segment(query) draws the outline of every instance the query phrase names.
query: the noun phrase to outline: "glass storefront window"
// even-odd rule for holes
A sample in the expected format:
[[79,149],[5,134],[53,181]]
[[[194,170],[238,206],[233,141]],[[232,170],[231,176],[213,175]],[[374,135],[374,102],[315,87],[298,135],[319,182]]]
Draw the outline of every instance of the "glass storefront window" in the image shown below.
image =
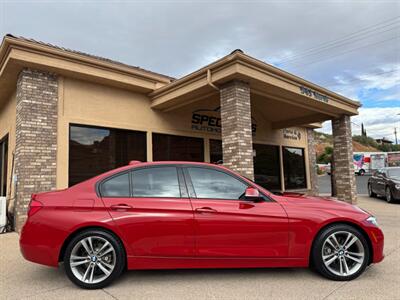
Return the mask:
[[153,133],[152,137],[153,147],[153,161],[187,161],[204,162],[204,144],[203,139],[199,138],[180,136]]
[[[261,186],[267,189],[272,191],[281,189],[280,170],[279,150],[279,146],[268,145],[260,144],[253,144],[253,148],[255,152],[255,156],[253,158],[254,162],[255,182]],[[223,157],[222,150],[222,140],[214,140],[210,139],[210,162],[213,163],[222,162]]]
[[1,140],[0,141],[0,196],[6,196],[7,190],[7,176],[8,156],[8,136],[7,136]]
[[283,147],[283,157],[284,171],[285,185],[285,189],[302,189],[307,187],[306,181],[305,164],[304,149],[302,148],[287,147]]
[[69,187],[104,172],[127,164],[132,160],[146,161],[147,154],[146,145],[146,133],[142,132],[89,126],[77,125],[70,125],[69,154]]
[[253,157],[254,165],[254,172],[255,182],[261,186],[267,189],[272,191],[277,190],[281,190],[280,169],[279,150],[279,146],[268,145],[260,144],[253,144],[253,148],[256,155]]

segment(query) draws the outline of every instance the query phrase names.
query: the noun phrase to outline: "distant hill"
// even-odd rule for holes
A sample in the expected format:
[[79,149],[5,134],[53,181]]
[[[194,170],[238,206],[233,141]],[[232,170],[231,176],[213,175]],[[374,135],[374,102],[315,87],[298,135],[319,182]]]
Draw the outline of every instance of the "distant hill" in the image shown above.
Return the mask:
[[[317,155],[318,156],[325,152],[325,148],[328,147],[333,147],[333,139],[332,135],[318,132],[315,132],[316,147],[316,151]],[[353,151],[356,152],[381,152],[381,150],[370,145],[365,145],[353,139]]]

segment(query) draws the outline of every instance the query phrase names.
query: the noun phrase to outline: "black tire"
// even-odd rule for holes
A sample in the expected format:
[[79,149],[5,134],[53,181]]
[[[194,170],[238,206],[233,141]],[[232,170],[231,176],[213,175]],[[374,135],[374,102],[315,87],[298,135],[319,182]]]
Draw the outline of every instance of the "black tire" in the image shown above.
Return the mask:
[[368,183],[368,193],[369,197],[373,198],[377,196],[372,190],[372,187],[370,183]]
[[[64,265],[65,271],[68,277],[73,283],[82,288],[89,289],[98,289],[103,288],[110,284],[114,280],[119,277],[125,268],[126,256],[124,248],[120,240],[112,234],[104,230],[98,229],[94,229],[90,230],[86,230],[81,232],[74,237],[72,239],[67,246],[65,251],[64,260]],[[75,276],[70,264],[71,260],[71,255],[74,248],[79,242],[88,237],[99,238],[103,239],[111,244],[114,249],[115,253],[115,257],[113,257],[114,263],[115,265],[109,276],[100,282],[92,283],[84,282],[80,279]]]
[[[311,253],[311,260],[313,268],[314,269],[323,276],[329,279],[337,281],[347,281],[355,279],[363,273],[369,262],[370,256],[370,252],[367,241],[361,232],[357,229],[349,225],[345,224],[334,224],[324,229],[319,233],[315,239]],[[334,232],[339,234],[343,232],[350,233],[357,237],[360,242],[363,246],[364,256],[363,260],[358,269],[354,274],[348,275],[343,275],[339,276],[327,268],[323,261],[322,254],[322,248],[327,238],[331,236]]]
[[365,174],[365,170],[361,169],[360,171],[359,169],[358,175],[360,176],[364,176]]
[[385,191],[385,197],[387,202],[389,203],[393,203],[395,202],[395,198],[394,200],[393,195],[389,186],[386,186]]

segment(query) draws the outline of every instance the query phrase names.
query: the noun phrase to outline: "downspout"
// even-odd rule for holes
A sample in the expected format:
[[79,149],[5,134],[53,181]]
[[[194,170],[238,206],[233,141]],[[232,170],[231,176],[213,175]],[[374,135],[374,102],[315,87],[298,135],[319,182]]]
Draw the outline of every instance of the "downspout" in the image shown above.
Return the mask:
[[219,89],[216,85],[212,83],[211,76],[211,70],[209,69],[207,69],[207,81],[208,85],[209,85],[216,90],[219,91]]

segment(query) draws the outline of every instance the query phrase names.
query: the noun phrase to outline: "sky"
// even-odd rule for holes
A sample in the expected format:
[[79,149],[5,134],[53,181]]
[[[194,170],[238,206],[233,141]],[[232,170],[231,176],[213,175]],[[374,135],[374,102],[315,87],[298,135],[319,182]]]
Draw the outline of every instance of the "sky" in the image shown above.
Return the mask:
[[[360,0],[324,1],[223,1],[83,1],[36,1],[0,0],[0,37],[9,33],[109,58],[174,77],[180,77],[220,58],[239,48],[250,55],[350,98],[361,102],[360,114],[352,118],[353,134],[359,134],[363,122],[369,136],[394,140],[394,126],[400,132],[400,1],[364,1]],[[321,131],[331,133],[330,122],[325,122]]]

